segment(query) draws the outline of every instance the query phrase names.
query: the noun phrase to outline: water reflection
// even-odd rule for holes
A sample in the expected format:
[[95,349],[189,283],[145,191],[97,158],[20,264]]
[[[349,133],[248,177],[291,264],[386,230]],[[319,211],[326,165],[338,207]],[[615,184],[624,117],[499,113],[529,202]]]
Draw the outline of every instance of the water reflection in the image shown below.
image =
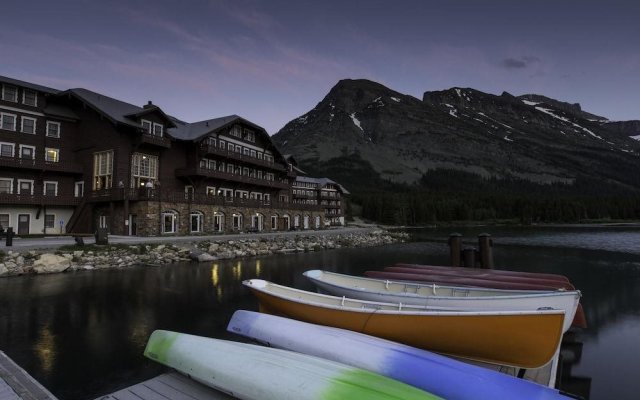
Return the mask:
[[[0,279],[0,348],[61,399],[88,399],[150,378],[163,371],[160,366],[143,358],[142,354],[148,335],[155,329],[168,329],[199,335],[240,340],[226,331],[226,324],[235,309],[257,310],[257,302],[240,282],[256,277],[303,289],[312,289],[312,285],[301,275],[303,271],[316,268],[354,274],[399,262],[444,265],[448,260],[448,248],[443,241],[406,243],[371,249],[352,249],[251,258],[240,260],[219,260],[214,263],[180,264],[157,268],[143,267],[112,271],[79,272],[47,276],[28,276]],[[635,254],[590,249],[502,245],[500,237],[514,237],[515,233],[509,230],[508,235],[493,231],[496,265],[524,271],[552,272],[567,275],[582,292],[589,328],[575,336],[574,343],[584,342],[579,357],[564,351],[563,384],[569,392],[580,393],[574,383],[591,383],[591,400],[609,399],[608,392],[614,385],[617,399],[636,398],[636,378],[630,375],[640,369],[640,356],[635,346],[640,329],[640,257]],[[616,368],[623,368],[625,372],[612,377]],[[444,240],[449,233],[443,233],[438,236]],[[606,242],[606,232],[599,240]]]

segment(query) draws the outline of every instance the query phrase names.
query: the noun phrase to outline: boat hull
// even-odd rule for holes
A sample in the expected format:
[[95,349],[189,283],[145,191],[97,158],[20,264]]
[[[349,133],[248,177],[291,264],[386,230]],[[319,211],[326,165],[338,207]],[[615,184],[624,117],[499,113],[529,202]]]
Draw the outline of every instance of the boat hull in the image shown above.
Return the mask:
[[449,400],[485,400],[506,399],[553,400],[568,399],[554,389],[488,369],[468,364],[412,347],[347,330],[316,325],[271,315],[240,310],[235,312],[228,325],[228,331],[276,347],[324,358],[378,373],[411,385]]
[[556,310],[521,312],[450,312],[404,311],[397,305],[386,305],[398,307],[399,311],[380,310],[376,303],[348,300],[363,306],[334,307],[312,301],[300,301],[300,296],[308,297],[309,292],[298,296],[295,291],[292,295],[265,291],[265,281],[251,280],[242,282],[250,288],[258,299],[260,312],[283,316],[307,322],[346,329],[449,355],[490,363],[526,368],[538,368],[550,361],[558,348],[562,335],[564,312]]
[[149,339],[144,354],[153,360],[173,368],[197,381],[240,399],[251,400],[316,400],[365,399],[394,400],[411,399],[431,400],[439,398],[421,390],[372,372],[319,358],[288,351],[201,337],[166,331],[155,331]]
[[510,276],[528,278],[532,278],[549,280],[563,282],[570,282],[567,277],[559,274],[539,273],[504,270],[490,269],[483,269],[463,267],[439,266],[416,264],[397,263],[391,266],[394,267],[413,268],[429,270],[437,274],[441,274],[445,272],[451,272],[459,276],[475,276],[479,275],[496,276]]
[[[377,302],[399,303],[447,309],[488,311],[489,310],[536,310],[542,307],[546,307],[565,311],[564,333],[570,328],[578,306],[581,292],[575,291],[554,291],[539,293],[533,293],[529,291],[518,291],[458,288],[429,285],[412,284],[356,277],[328,272],[313,270],[303,274],[314,283],[318,289],[327,294]],[[446,293],[451,295],[437,295],[440,293]]]

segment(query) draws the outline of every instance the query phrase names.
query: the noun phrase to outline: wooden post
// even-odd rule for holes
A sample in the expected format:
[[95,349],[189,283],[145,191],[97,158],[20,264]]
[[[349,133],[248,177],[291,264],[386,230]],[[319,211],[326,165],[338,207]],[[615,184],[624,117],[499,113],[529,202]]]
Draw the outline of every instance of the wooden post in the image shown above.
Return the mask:
[[483,269],[493,269],[494,267],[493,257],[492,250],[492,242],[491,235],[487,233],[483,233],[478,235],[478,239],[480,255],[480,264]]
[[462,235],[459,233],[452,233],[449,237],[448,244],[450,248],[450,258],[451,266],[456,267],[461,267],[461,257]]
[[464,265],[464,267],[469,268],[475,268],[476,254],[477,252],[475,248],[469,247],[467,247],[462,250],[462,254]]

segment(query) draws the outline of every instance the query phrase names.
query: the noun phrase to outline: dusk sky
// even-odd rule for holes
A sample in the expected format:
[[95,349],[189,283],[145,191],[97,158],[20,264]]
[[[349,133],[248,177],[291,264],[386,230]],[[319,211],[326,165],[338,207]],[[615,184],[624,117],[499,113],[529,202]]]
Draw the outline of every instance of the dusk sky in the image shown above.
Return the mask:
[[3,0],[0,15],[0,75],[62,89],[82,87],[141,106],[151,100],[166,112],[190,123],[236,113],[263,127],[272,135],[286,123],[312,109],[341,78],[369,78],[400,92],[422,98],[423,91],[465,86],[496,94],[507,91],[515,95],[537,93],[565,101],[581,103],[584,110],[616,120],[640,119],[640,1],[494,1],[490,0],[444,1],[329,1],[160,0],[94,1],[89,0],[57,1]]

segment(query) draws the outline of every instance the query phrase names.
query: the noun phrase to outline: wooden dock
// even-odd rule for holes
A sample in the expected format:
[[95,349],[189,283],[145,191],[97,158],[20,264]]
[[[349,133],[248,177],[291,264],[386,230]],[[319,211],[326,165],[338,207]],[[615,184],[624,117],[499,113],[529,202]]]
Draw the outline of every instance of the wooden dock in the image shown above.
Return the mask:
[[201,384],[182,375],[176,372],[170,372],[121,390],[111,394],[99,397],[95,400],[228,400],[236,398]]
[[28,373],[9,358],[4,352],[0,351],[0,400],[57,400],[52,394],[32,377]]

